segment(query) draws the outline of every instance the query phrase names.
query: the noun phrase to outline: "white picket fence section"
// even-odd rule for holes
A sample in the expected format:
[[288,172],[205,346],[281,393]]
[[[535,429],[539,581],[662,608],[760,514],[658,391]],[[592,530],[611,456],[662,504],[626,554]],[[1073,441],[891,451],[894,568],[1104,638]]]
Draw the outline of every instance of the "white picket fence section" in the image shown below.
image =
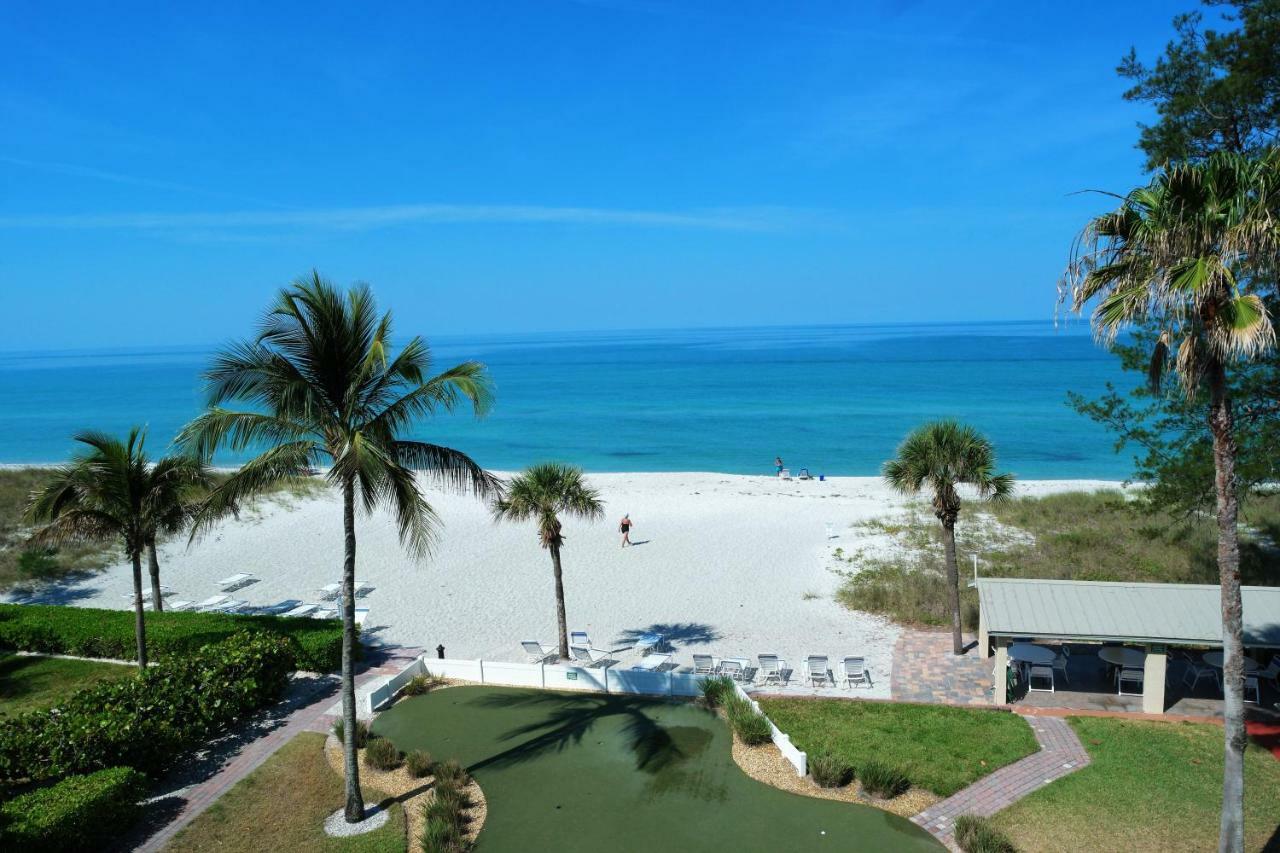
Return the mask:
[[[429,658],[423,655],[411,662],[404,670],[370,693],[368,710],[372,713],[390,703],[414,676],[424,674],[485,684],[546,689],[674,697],[692,697],[700,695],[699,683],[708,676],[671,671],[659,672],[612,667],[591,668],[562,664],[521,663],[498,661]],[[772,740],[801,777],[807,775],[807,755],[792,744],[790,738],[770,721]],[[746,693],[741,684],[735,683],[735,691],[763,716],[759,704]]]

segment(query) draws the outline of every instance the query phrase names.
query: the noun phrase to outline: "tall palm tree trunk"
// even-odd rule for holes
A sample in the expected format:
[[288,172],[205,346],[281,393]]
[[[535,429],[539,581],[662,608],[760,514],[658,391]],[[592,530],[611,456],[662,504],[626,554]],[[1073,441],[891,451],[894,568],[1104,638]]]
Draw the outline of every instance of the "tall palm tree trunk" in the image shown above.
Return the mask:
[[131,556],[134,591],[135,625],[138,664],[140,669],[145,669],[148,665],[146,644],[141,561],[141,550],[134,550]]
[[343,634],[341,679],[344,761],[346,797],[344,815],[347,822],[355,823],[364,820],[364,806],[359,779],[356,728],[356,707],[354,685],[354,665],[356,635],[354,616],[354,589],[356,545],[354,510],[354,478],[348,475],[343,482],[343,499],[345,550],[342,586],[341,585]]
[[562,566],[559,546],[554,544],[549,547],[553,563],[555,583],[556,608],[559,639],[559,653],[561,658],[567,660],[570,656],[568,642],[566,611],[562,578]]
[[1208,367],[1211,395],[1209,423],[1213,438],[1219,540],[1218,544],[1224,661],[1223,671],[1224,719],[1225,744],[1223,796],[1219,849],[1223,853],[1238,853],[1244,846],[1243,808],[1244,780],[1243,765],[1246,742],[1243,690],[1244,667],[1241,584],[1237,525],[1238,505],[1235,465],[1236,449],[1232,403],[1226,389],[1224,366],[1216,360]]
[[153,605],[155,610],[160,613],[163,609],[163,599],[161,594],[160,571],[155,541],[150,541],[147,546]]
[[952,620],[953,642],[953,654],[962,655],[964,651],[960,609],[958,572],[954,531],[955,518],[943,517],[942,522],[949,603]]

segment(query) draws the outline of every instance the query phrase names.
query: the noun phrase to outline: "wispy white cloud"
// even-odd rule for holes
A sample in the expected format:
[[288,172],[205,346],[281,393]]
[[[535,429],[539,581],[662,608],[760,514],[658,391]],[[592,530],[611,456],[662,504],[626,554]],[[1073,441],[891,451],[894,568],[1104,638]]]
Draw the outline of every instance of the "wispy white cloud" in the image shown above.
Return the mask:
[[74,164],[44,161],[35,161],[7,156],[0,156],[0,163],[32,170],[105,181],[120,184],[197,195],[271,207],[285,207],[277,203],[253,197],[207,189],[182,183],[155,179],[105,170]]
[[416,224],[565,224],[750,231],[776,229],[796,224],[806,216],[785,208],[724,208],[684,211],[654,211],[604,208],[515,205],[411,204],[320,209],[181,213],[108,213],[0,215],[0,229],[103,229],[165,231],[264,229],[322,229],[344,231],[361,231]]

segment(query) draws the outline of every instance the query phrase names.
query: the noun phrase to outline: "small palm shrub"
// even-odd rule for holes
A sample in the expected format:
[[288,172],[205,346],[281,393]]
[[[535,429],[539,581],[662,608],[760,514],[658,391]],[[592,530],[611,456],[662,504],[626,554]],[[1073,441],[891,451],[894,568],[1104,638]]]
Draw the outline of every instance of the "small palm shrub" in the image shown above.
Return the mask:
[[[356,724],[356,746],[358,749],[367,747],[370,736],[368,723],[363,720],[357,719]],[[344,721],[341,718],[335,721],[332,730],[334,735],[340,742],[345,743]]]
[[972,815],[962,815],[954,822],[954,831],[956,842],[964,853],[1017,853],[1015,846],[1004,834],[994,827],[988,819]]
[[898,769],[877,761],[868,761],[859,770],[857,775],[864,789],[875,796],[887,799],[900,795],[909,789],[910,781],[907,776]]
[[714,708],[723,704],[729,696],[734,696],[733,682],[728,676],[715,676],[702,680],[699,684],[703,703],[709,708]]
[[427,752],[420,750],[413,750],[406,755],[405,763],[409,774],[415,778],[422,778],[431,774],[433,766],[433,760],[431,755]]
[[839,757],[830,753],[824,753],[809,759],[809,769],[815,783],[824,788],[833,788],[842,787],[849,784],[854,776],[854,771],[851,765]]
[[434,775],[438,785],[442,780],[456,783],[459,787],[464,786],[470,782],[470,776],[466,769],[455,759],[450,759],[437,764],[434,769]]
[[399,767],[402,762],[401,755],[392,742],[384,738],[375,738],[368,741],[368,745],[365,751],[366,762],[375,769],[382,771],[390,771]]

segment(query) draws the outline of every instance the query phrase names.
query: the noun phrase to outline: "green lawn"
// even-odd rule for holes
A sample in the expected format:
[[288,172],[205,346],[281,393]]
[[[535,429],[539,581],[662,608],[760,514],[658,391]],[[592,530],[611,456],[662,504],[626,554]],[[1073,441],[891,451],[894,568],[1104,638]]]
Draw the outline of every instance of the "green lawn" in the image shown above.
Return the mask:
[[110,663],[37,656],[0,654],[0,717],[10,717],[28,711],[52,708],[72,692],[101,681],[128,678],[137,672],[136,667]]
[[[330,767],[323,751],[325,736],[317,733],[302,733],[286,744],[264,764],[232,788],[176,836],[165,849],[176,853],[180,851],[228,853],[266,851],[329,851],[333,853],[403,853],[407,845],[402,807],[394,803],[387,825],[373,832],[345,839],[330,838],[323,830],[323,821],[344,803],[342,778]],[[381,793],[366,788],[366,803],[379,802]]]
[[402,750],[425,749],[438,758],[455,757],[468,766],[485,793],[489,811],[476,850],[533,853],[597,853],[601,851],[768,851],[849,850],[936,851],[942,848],[922,830],[902,818],[874,808],[790,794],[751,779],[732,761],[730,733],[721,719],[696,705],[632,696],[563,693],[490,687],[455,687],[404,700],[378,717],[372,728]]
[[[1078,716],[1068,720],[1091,755],[1092,764],[1043,788],[995,816],[995,822],[1022,851],[1072,851],[1082,849],[1082,839],[1088,839],[1087,849],[1139,851],[1198,851],[1217,849],[1222,779],[1223,729],[1205,724],[1148,722]],[[1280,760],[1252,744],[1246,754],[1246,850],[1264,850],[1273,837],[1280,844]]]
[[759,697],[760,706],[780,729],[790,735],[796,746],[812,756],[827,752],[837,754],[856,767],[873,758],[904,771],[913,784],[947,797],[990,772],[1039,750],[1032,731],[1020,717],[1009,713],[938,706],[832,699],[780,698]]

